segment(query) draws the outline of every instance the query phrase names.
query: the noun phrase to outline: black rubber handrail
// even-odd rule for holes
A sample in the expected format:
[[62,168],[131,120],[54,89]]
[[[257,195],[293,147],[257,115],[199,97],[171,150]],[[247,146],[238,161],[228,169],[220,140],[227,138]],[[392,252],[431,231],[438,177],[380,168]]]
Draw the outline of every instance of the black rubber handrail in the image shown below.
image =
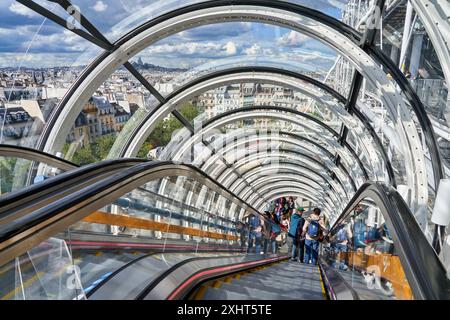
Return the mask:
[[[265,258],[265,257],[261,255],[262,259],[256,259],[244,262],[240,261],[239,262],[227,263],[216,266],[205,268],[197,269],[195,273],[191,274],[187,278],[183,279],[169,295],[166,299],[175,291],[183,285],[186,280],[200,272],[217,269],[224,267],[230,267],[241,264],[245,263],[248,265],[235,269],[231,270],[225,274],[233,274],[267,264],[273,263],[274,257]],[[141,292],[136,298],[136,300],[141,300],[146,298],[155,288],[166,280],[168,276],[178,269],[182,268],[192,262],[197,261],[202,261],[209,260],[218,259],[218,257],[196,257],[194,258],[186,259],[174,265],[168,269],[159,276],[154,280],[144,289]],[[258,258],[260,255],[243,255],[242,257],[254,258]],[[219,259],[233,258],[237,258],[236,254],[235,256],[229,256],[219,257]],[[279,260],[284,260],[288,259],[288,256],[278,256]],[[208,279],[217,277],[217,273],[208,277]],[[182,297],[178,297],[174,299],[184,298]],[[202,281],[206,281],[203,278]]]
[[4,157],[21,158],[37,162],[44,163],[62,170],[70,170],[79,166],[70,161],[42,151],[26,147],[20,146],[0,144],[0,156]]
[[146,162],[146,160],[135,158],[126,159],[108,160],[87,165],[82,167],[78,167],[36,184],[28,186],[20,190],[0,196],[0,223],[5,223],[10,221],[23,210],[29,206],[34,205],[38,202],[49,198],[60,192],[64,192],[70,187],[91,178],[104,174],[110,174],[130,167],[140,163]]
[[[85,179],[83,171],[78,171],[78,173],[73,172],[69,175],[57,178],[52,176],[49,180],[45,180],[47,184],[37,184],[26,191],[23,189],[4,195],[5,199],[5,203],[10,202],[10,205],[4,204],[2,206],[3,197],[0,196],[0,223],[7,223],[8,219],[4,220],[6,216],[11,217],[17,215],[17,211],[26,207],[27,203],[33,201],[33,209],[35,210],[39,207],[38,200],[38,195],[44,196],[44,200],[49,196],[50,188],[54,187],[59,180],[62,184],[58,186],[61,189],[66,189],[70,182],[70,177],[74,175],[81,180]],[[72,162],[38,150],[19,146],[5,145],[0,144],[0,156],[9,156],[17,158],[21,158],[46,164],[63,170],[79,168],[81,166]],[[119,159],[118,162],[129,160],[131,165],[148,160],[137,158],[128,158],[126,159]],[[181,205],[185,208],[193,211],[198,209],[192,206],[188,206],[171,198],[170,201],[177,205]],[[141,187],[140,186],[139,190],[143,192],[149,193],[156,197],[168,199],[168,198]],[[224,217],[217,217],[219,220],[227,222],[235,222]],[[82,167],[97,166],[93,163]],[[105,166],[106,173],[113,174]],[[124,162],[124,168],[131,166]],[[59,161],[62,161],[65,165],[61,166]],[[206,214],[213,215],[209,212],[205,211]],[[40,194],[42,190],[47,192]],[[27,196],[31,196],[30,199],[26,199]],[[19,204],[14,201],[21,201]],[[2,213],[7,212],[3,216]]]
[[79,221],[94,211],[110,204],[121,196],[152,180],[170,176],[180,176],[184,175],[199,181],[219,194],[241,206],[248,211],[256,214],[260,214],[256,209],[229,191],[222,185],[207,175],[195,166],[175,163],[170,161],[160,162],[153,161],[139,164],[107,177],[84,188],[36,210],[5,225],[0,225],[0,264],[5,263],[16,256],[25,252],[45,239]]
[[413,293],[415,299],[437,300],[438,299],[450,299],[450,282],[446,274],[446,270],[441,261],[423,233],[414,216],[400,194],[393,188],[384,184],[376,182],[366,182],[359,189],[350,201],[330,230],[330,234],[345,220],[351,215],[355,206],[362,200],[366,198],[372,199],[378,207],[383,215],[394,242],[407,279]]
[[359,296],[355,289],[346,281],[343,278],[335,269],[330,267],[322,261],[320,261],[319,266],[323,276],[323,280],[330,288],[333,292],[328,292],[329,299],[340,300],[360,300]]
[[[217,259],[217,257],[192,257],[179,262],[174,265],[166,270],[150,283],[136,296],[135,300],[141,300],[145,298],[150,292],[154,287],[164,280],[170,274],[175,270],[190,262],[195,261],[213,259]],[[230,258],[233,257],[234,259],[234,256],[229,256]],[[222,257],[225,258],[227,257]]]

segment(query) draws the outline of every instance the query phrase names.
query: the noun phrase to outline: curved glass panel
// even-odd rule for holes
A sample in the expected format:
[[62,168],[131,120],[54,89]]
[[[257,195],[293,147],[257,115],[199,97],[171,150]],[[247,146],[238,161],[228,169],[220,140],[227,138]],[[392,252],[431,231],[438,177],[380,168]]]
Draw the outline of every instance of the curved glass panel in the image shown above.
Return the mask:
[[[92,22],[111,41],[116,41],[127,33],[145,22],[174,10],[190,5],[205,2],[205,0],[151,0],[143,2],[139,0],[129,0],[125,2],[121,0],[95,1],[84,0],[72,0],[72,3],[77,6],[86,18]],[[289,0],[284,2],[296,4],[318,10],[339,20],[341,18],[346,6],[352,0],[320,0],[312,2],[308,0]],[[235,32],[230,30],[230,33]]]
[[[2,6],[0,24],[0,32],[3,36],[0,59],[0,143],[35,147],[49,116],[88,63],[92,61],[101,51],[98,47],[80,37],[33,12],[17,2],[7,1]],[[54,8],[55,4],[49,4],[49,9]],[[13,27],[10,21],[14,21]]]
[[383,19],[383,28],[377,38],[379,47],[402,71],[423,104],[438,136],[437,140],[444,165],[450,168],[450,152],[448,147],[450,139],[448,134],[450,125],[450,96],[448,92],[448,84],[445,78],[445,69],[449,66],[442,66],[437,53],[425,28],[420,18],[412,7],[410,9],[404,1],[392,6]]
[[361,300],[412,300],[413,296],[395,245],[385,221],[380,211],[370,198],[366,198],[359,203],[345,221],[341,222],[328,237],[328,242],[323,244],[321,255],[325,262],[336,270],[340,275],[357,293]]
[[448,85],[445,79],[444,72],[435,50],[420,18],[414,10],[407,12],[405,2],[392,8],[384,18],[383,23],[382,37],[378,44],[381,48],[401,69],[409,81],[423,103],[430,115],[450,127],[450,101],[448,95]]
[[[272,82],[260,80],[253,82],[232,82],[227,84],[202,93],[191,98],[190,103],[196,108],[199,115],[190,121],[193,126],[199,123],[210,119],[223,113],[234,109],[257,106],[272,106],[292,109],[306,113],[325,123],[336,131],[339,131],[342,122],[346,123],[350,126],[357,126],[357,121],[350,116],[345,110],[345,106],[329,95],[300,80],[286,77],[287,82],[291,81],[300,89],[294,89],[288,86],[284,86],[278,83],[278,79]],[[261,76],[270,77],[270,74],[261,73]],[[242,78],[246,75],[240,75]]]
[[[328,72],[338,58],[345,60],[340,54],[329,46],[307,35],[291,30],[273,25],[254,22],[224,22],[189,29],[169,36],[144,49],[131,59],[132,64],[166,97],[175,90],[200,77],[216,72],[231,68],[254,66],[262,66],[271,67],[298,72],[309,76],[322,82],[326,80]],[[346,95],[351,82],[350,78],[346,89],[340,93]]]
[[[62,169],[45,164],[21,158],[0,156],[0,196],[13,191],[17,191],[29,185],[38,183],[55,176],[66,171]],[[41,170],[37,171],[39,167]]]
[[[301,148],[292,148],[292,144],[287,144],[271,136],[268,138],[274,141],[267,151],[259,147],[264,144],[268,146],[267,140],[260,136],[256,138],[248,138],[239,144],[233,144],[232,146],[219,151],[219,154],[229,161],[226,162],[234,164],[232,168],[220,163],[215,155],[209,158],[201,168],[212,177],[216,177],[220,183],[227,185],[233,179],[231,174],[244,174],[248,171],[262,166],[271,165],[275,165],[285,163],[298,164],[302,166],[307,166],[316,172],[328,175],[330,171],[334,171],[346,188],[347,192],[353,192],[352,186],[349,181],[349,177],[343,175],[341,171],[337,169],[335,165],[331,160],[322,162],[322,158],[316,154],[313,153],[309,155]],[[217,164],[211,172],[210,165]],[[230,161],[228,155],[233,157],[233,161]],[[220,176],[213,172],[221,172]],[[244,147],[248,143],[249,147]],[[240,152],[237,150],[245,150]],[[257,146],[252,148],[251,146]]]
[[[337,138],[332,136],[329,132],[315,123],[302,117],[286,113],[282,111],[258,110],[254,112],[242,112],[234,114],[215,123],[213,127],[206,128],[197,132],[195,136],[188,141],[186,141],[181,144],[175,143],[165,150],[164,159],[172,159],[177,160],[190,161],[193,150],[196,163],[201,163],[212,154],[210,148],[218,150],[222,148],[226,145],[225,141],[234,136],[235,130],[251,130],[255,133],[259,131],[263,133],[270,129],[272,135],[281,131],[291,132],[307,138],[316,142],[326,149],[331,149],[333,153],[337,151],[343,159],[344,163],[348,164],[353,163],[354,168],[358,166],[353,156],[345,149],[337,143]],[[205,147],[199,140],[200,135],[206,141],[211,143],[209,148]],[[187,149],[187,146],[195,144],[194,150]],[[273,114],[274,118],[266,117],[269,113]],[[232,164],[235,161],[230,159]],[[357,179],[358,175],[353,177]]]
[[[77,117],[66,139],[62,152],[65,158],[81,165],[95,162],[107,158],[111,149],[123,130],[129,130],[133,123],[133,119],[145,116],[159,103],[154,96],[128,71],[124,67],[120,67],[95,92],[93,96],[83,105],[83,109]],[[172,132],[183,127],[181,123],[174,117],[161,122],[152,135],[148,138],[149,142],[145,146],[150,150],[162,146],[170,140]],[[142,153],[138,156],[145,157],[147,153]]]

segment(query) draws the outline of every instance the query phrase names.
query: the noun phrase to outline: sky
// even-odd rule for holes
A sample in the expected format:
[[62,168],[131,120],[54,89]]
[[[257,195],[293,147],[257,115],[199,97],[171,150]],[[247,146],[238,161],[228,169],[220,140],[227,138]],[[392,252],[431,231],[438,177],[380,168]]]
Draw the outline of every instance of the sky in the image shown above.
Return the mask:
[[[311,65],[320,69],[328,69],[334,62],[336,54],[333,50],[318,41],[297,32],[271,25],[249,22],[230,22],[204,26],[180,32],[156,43],[139,53],[134,59],[141,57],[144,62],[167,67],[176,67],[189,68],[221,59],[234,58],[261,57],[278,60],[287,59]],[[45,67],[85,65],[94,59],[102,50],[84,39],[35,13],[14,0],[0,0],[0,67]],[[199,0],[72,0],[73,4],[79,7],[80,11],[112,42],[128,31],[149,19],[184,3],[195,3]],[[295,2],[321,11],[338,18],[346,0],[296,0]],[[35,0],[35,1],[65,19],[70,17],[61,7],[49,1]]]

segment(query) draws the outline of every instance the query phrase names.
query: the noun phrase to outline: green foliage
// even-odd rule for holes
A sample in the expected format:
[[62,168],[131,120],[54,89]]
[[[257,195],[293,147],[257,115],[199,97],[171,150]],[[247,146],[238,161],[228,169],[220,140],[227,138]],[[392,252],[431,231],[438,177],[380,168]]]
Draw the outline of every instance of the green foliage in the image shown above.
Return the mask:
[[74,154],[72,161],[77,164],[82,165],[93,163],[99,160],[92,153],[90,146],[85,146],[85,147],[78,149]]
[[200,109],[188,102],[186,102],[182,104],[182,105],[179,109],[180,113],[190,122],[192,122],[200,113]]
[[97,159],[101,160],[106,159],[107,156],[113,145],[117,136],[110,134],[110,135],[106,135],[98,137],[97,138],[95,142],[96,143],[91,144],[91,147],[92,153]]
[[[106,135],[104,136],[100,136],[96,138],[96,141],[77,150],[76,150],[71,160],[79,165],[83,165],[103,160],[106,158],[115,141],[116,137],[115,135]],[[66,143],[63,148],[63,153],[67,154],[70,144]]]
[[0,157],[0,194],[6,193],[11,191],[14,177],[14,170],[17,159],[18,158],[4,157]]
[[154,148],[152,146],[149,142],[145,141],[139,151],[137,155],[137,157],[142,158],[146,158],[147,155],[150,150]]
[[[71,160],[79,165],[83,165],[100,161],[106,158],[114,143],[116,138],[116,135],[104,135],[96,138],[95,142],[76,150]],[[183,128],[183,126],[176,118],[171,115],[159,123],[158,124],[144,143],[138,153],[138,157],[145,158],[149,150],[150,150],[159,146],[166,146],[170,141],[175,130]],[[179,109],[180,113],[189,121],[192,121],[200,112],[195,106],[189,103],[184,103]],[[66,155],[70,148],[70,144],[66,143],[61,151]]]
[[[146,157],[148,151],[154,148],[161,146],[166,146],[170,141],[174,132],[179,129],[183,128],[183,124],[177,119],[171,115],[159,123],[158,123],[144,143],[140,150],[138,154],[139,157]],[[199,115],[200,111],[197,107],[188,102],[184,102],[178,110],[186,119],[190,122]]]

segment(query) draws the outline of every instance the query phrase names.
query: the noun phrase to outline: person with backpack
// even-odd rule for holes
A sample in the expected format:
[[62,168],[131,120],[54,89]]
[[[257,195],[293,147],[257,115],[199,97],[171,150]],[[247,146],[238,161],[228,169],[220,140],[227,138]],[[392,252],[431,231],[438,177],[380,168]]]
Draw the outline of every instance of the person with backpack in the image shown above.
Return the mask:
[[307,219],[303,227],[302,237],[306,238],[305,239],[305,256],[304,263],[308,264],[311,260],[311,264],[316,265],[318,261],[319,241],[327,232],[325,224],[323,218],[320,217],[321,210],[318,208],[314,208],[313,211]]
[[249,219],[249,228],[250,226],[249,239],[247,253],[251,253],[250,252],[253,246],[253,243],[255,243],[255,253],[260,255],[261,251],[261,246],[262,236],[263,226],[260,218],[255,215],[252,214]]
[[288,235],[288,252],[291,252],[291,261],[296,261],[302,262],[304,254],[304,243],[301,239],[301,232],[304,226],[305,220],[302,215],[305,210],[301,208],[294,209],[291,217],[289,230]]
[[331,246],[333,251],[335,255],[335,260],[332,265],[333,267],[337,267],[337,262],[339,262],[339,270],[346,270],[349,268],[346,264],[348,248],[350,244],[350,240],[352,236],[351,230],[349,224],[343,223],[337,227],[337,230],[331,239]]

